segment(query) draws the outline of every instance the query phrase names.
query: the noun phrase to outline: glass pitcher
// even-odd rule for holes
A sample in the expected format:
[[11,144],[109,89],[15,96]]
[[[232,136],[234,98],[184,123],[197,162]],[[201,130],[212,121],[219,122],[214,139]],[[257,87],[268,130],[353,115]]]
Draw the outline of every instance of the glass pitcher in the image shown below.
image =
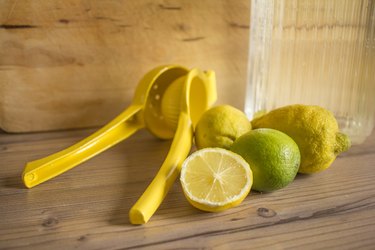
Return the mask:
[[374,128],[375,111],[375,0],[251,0],[250,37],[248,79],[245,104],[245,111],[251,120],[258,112],[270,111],[275,108],[291,104],[305,104],[322,106],[332,111],[336,118],[342,131],[350,136],[353,144],[358,144],[364,141]]

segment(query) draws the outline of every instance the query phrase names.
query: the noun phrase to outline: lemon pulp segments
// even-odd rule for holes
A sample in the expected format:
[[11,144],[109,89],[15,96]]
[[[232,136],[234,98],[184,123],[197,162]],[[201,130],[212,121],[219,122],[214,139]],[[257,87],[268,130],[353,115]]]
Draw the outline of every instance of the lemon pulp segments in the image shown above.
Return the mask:
[[205,148],[194,153],[185,160],[182,167],[180,180],[185,196],[192,205],[201,210],[213,212],[221,211],[240,204],[248,194],[252,186],[253,178],[250,167],[246,161],[240,156],[227,150],[219,148]]

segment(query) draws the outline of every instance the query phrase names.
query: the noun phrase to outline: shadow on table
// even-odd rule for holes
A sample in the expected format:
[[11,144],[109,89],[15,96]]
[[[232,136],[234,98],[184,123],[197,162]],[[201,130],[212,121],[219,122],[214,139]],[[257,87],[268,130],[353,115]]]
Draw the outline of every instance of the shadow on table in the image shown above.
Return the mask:
[[7,188],[18,189],[27,189],[24,185],[22,181],[22,180],[21,176],[6,176],[8,177],[3,177],[0,186]]

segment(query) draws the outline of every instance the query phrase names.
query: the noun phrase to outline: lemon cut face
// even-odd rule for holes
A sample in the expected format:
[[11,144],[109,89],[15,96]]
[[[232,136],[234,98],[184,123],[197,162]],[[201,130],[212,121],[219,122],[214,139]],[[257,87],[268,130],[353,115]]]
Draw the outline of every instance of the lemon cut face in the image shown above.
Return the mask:
[[218,148],[207,148],[196,151],[185,160],[182,166],[180,179],[183,191],[188,201],[195,207],[204,211],[215,212],[222,211],[240,204],[246,197],[249,193],[253,182],[253,176],[249,165],[240,155],[224,149]]

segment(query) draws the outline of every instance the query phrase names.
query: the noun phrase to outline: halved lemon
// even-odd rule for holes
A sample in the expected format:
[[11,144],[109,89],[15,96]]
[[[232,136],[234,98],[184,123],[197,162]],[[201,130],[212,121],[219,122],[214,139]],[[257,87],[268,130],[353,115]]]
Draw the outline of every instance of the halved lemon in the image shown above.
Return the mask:
[[195,207],[203,211],[216,212],[222,211],[240,204],[249,193],[253,182],[253,176],[249,165],[240,155],[224,149],[218,148],[207,148],[197,151],[192,154],[183,162],[180,179],[183,191],[188,201]]

